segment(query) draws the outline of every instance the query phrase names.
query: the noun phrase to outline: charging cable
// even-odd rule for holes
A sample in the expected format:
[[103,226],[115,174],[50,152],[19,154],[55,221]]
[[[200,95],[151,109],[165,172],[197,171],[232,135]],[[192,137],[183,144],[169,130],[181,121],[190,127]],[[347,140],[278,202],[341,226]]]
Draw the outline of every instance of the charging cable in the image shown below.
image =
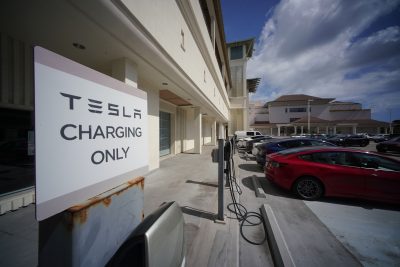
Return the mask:
[[[263,239],[261,242],[257,242],[249,240],[244,234],[243,229],[244,226],[256,226],[261,224],[265,225],[264,219],[260,213],[250,211],[247,211],[246,207],[239,203],[236,198],[235,193],[242,194],[242,190],[239,185],[236,178],[235,168],[233,156],[233,145],[234,140],[232,139],[227,142],[228,148],[227,150],[228,154],[228,159],[226,162],[226,175],[232,200],[232,202],[227,205],[228,210],[235,214],[237,219],[240,223],[240,233],[243,238],[244,239],[251,244],[256,245],[260,245],[264,243],[267,238],[266,232]],[[256,220],[253,219],[256,218]]]

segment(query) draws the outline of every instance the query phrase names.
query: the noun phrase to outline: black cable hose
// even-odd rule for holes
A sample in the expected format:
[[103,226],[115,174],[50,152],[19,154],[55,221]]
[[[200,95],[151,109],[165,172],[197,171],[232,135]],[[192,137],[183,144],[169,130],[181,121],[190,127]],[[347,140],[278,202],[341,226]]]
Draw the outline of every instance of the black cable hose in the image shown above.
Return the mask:
[[[237,202],[235,194],[236,191],[240,196],[242,194],[242,190],[237,182],[235,170],[232,149],[232,145],[233,147],[232,141],[229,141],[230,150],[229,153],[229,160],[226,161],[227,165],[227,176],[232,202],[227,205],[228,210],[235,214],[237,219],[240,223],[240,233],[244,240],[251,244],[256,245],[260,245],[264,243],[267,238],[266,232],[263,239],[261,242],[255,242],[250,240],[244,235],[243,230],[243,226],[256,226],[261,224],[265,225],[264,219],[260,213],[247,211],[246,207],[241,204]],[[256,218],[260,221],[253,222],[248,218]]]

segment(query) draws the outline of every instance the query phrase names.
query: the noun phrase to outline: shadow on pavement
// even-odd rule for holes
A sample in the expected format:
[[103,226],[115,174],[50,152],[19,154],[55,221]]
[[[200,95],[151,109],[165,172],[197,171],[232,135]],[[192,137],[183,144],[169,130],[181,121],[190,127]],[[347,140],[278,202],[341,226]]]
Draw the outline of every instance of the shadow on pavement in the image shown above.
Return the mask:
[[251,176],[247,177],[241,179],[243,180],[241,180],[243,185],[253,191],[254,191],[254,189]]
[[186,206],[182,206],[181,209],[183,213],[201,218],[203,218],[214,221],[215,220],[217,215],[213,213]]
[[239,168],[244,170],[247,171],[263,173],[263,171],[261,167],[257,164],[253,163],[248,163],[250,164],[241,164],[238,166]]
[[218,187],[218,184],[214,183],[210,183],[197,181],[191,180],[186,180],[186,183],[190,183],[197,184],[201,185],[214,187]]

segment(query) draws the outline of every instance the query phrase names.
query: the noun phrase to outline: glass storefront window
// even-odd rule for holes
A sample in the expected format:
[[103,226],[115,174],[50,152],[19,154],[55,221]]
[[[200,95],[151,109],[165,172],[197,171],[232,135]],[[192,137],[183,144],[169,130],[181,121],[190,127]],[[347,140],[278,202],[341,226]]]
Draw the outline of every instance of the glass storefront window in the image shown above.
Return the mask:
[[8,193],[29,187],[34,186],[34,149],[33,114],[34,112],[0,108],[0,121],[2,122],[0,125],[0,195]]

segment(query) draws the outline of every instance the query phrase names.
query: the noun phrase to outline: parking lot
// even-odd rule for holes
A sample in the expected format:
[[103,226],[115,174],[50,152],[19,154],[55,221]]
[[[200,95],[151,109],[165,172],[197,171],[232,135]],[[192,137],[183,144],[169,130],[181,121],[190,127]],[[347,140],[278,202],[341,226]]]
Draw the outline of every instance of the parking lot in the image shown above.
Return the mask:
[[[268,198],[259,200],[260,203],[268,203],[273,208],[296,264],[300,266],[317,266],[323,264],[329,266],[342,265],[387,266],[399,266],[400,258],[400,207],[395,205],[354,199],[340,198],[323,198],[317,201],[305,201],[298,199],[290,192],[285,191],[270,183],[265,177],[262,170],[256,164],[254,158],[243,155],[238,165],[243,184],[249,186],[246,179],[252,175],[256,176]],[[367,146],[360,149],[369,151],[376,151],[376,143],[372,142]],[[323,252],[329,250],[335,246],[336,260],[330,254]],[[400,154],[387,153],[387,156],[400,159]],[[350,253],[356,261],[351,263],[346,253]],[[337,246],[336,241],[343,247],[343,251]],[[310,259],[314,256],[321,259]],[[311,253],[312,249],[317,253]],[[326,233],[323,228],[327,229]]]

